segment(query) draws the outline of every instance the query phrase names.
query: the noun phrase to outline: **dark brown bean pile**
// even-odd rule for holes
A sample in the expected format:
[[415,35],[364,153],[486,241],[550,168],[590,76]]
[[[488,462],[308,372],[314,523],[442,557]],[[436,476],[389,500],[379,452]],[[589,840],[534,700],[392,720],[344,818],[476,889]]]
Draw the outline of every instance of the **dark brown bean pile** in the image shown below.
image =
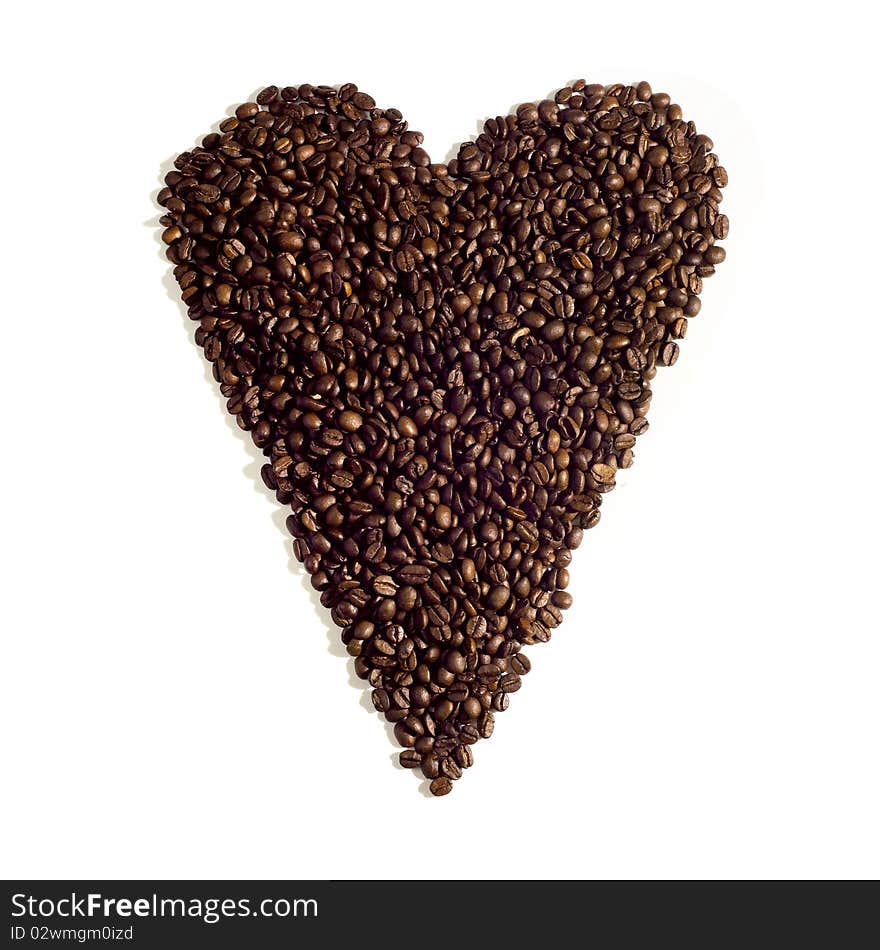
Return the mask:
[[448,166],[433,164],[397,110],[383,109],[353,85],[267,88],[177,160],[159,197],[168,257],[229,410],[267,456],[263,480],[292,511],[287,521],[295,549],[341,632],[359,676],[371,683],[374,706],[394,725],[402,766],[421,769],[439,796],[473,763],[472,745],[493,732],[494,713],[504,709],[531,666],[520,646],[547,641],[571,601],[568,567],[585,531],[598,523],[602,498],[632,461],[636,437],[645,431],[655,367],[675,363],[688,319],[699,314],[702,282],[726,256],[714,242],[727,236],[727,218],[717,210],[727,177],[712,151],[712,141],[683,118],[681,108],[646,84],[603,86],[577,81],[548,99],[487,122],[477,141],[465,143]]

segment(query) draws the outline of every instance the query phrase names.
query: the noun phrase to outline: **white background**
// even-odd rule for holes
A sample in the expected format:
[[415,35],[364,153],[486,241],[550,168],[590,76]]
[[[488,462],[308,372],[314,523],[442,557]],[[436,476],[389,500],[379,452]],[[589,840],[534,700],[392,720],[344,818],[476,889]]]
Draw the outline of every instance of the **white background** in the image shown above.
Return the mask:
[[[877,574],[878,138],[864,4],[838,2],[820,19],[817,5],[629,4],[344,4],[23,3],[7,11],[3,117],[2,472],[2,875],[18,877],[855,877],[880,875]],[[353,681],[330,626],[289,554],[283,513],[256,481],[257,455],[223,411],[174,294],[156,232],[155,193],[171,159],[264,85],[355,81],[382,105],[400,107],[437,161],[478,130],[477,121],[543,96],[578,76],[599,82],[650,80],[711,135],[731,178],[722,207],[732,220],[727,261],[709,281],[677,366],[657,378],[649,432],[574,561],[571,588],[576,602],[550,644],[531,650],[534,668],[490,740],[476,746],[476,765],[443,801],[426,798],[413,775],[397,768],[385,728]]]

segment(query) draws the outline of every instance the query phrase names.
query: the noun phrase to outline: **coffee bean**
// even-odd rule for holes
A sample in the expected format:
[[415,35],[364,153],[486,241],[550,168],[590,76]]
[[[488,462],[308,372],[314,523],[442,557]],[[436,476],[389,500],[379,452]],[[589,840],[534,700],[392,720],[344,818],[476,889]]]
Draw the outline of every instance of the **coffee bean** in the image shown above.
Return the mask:
[[405,747],[410,748],[414,746],[418,736],[414,733],[400,720],[394,727],[394,734],[399,744]]
[[609,486],[614,484],[616,474],[613,468],[605,464],[597,463],[591,467],[590,472],[594,479],[601,485]]
[[501,690],[505,693],[511,693],[519,690],[521,686],[521,681],[519,675],[513,672],[506,674],[501,678],[500,685]]
[[459,732],[459,737],[461,742],[468,745],[473,744],[481,737],[478,728],[474,725],[469,723],[462,726]]
[[452,524],[452,513],[449,507],[441,504],[436,507],[434,515],[435,521],[439,528],[446,530],[450,528]]
[[428,567],[417,564],[406,564],[397,570],[395,577],[399,583],[416,586],[419,586],[427,582],[431,576],[431,571]]
[[441,774],[454,781],[462,777],[462,768],[456,760],[454,752],[452,756],[448,756],[441,761],[440,768]]
[[373,705],[393,724],[405,768],[421,767],[435,794],[445,794],[472,760],[469,745],[488,735],[531,665],[519,645],[546,642],[573,600],[566,590],[571,553],[599,520],[602,499],[633,460],[635,440],[646,431],[655,368],[677,362],[689,319],[698,315],[703,281],[722,265],[729,223],[718,207],[728,174],[678,106],[647,83],[604,87],[579,81],[504,118],[488,119],[477,141],[464,143],[448,166],[431,164],[418,133],[355,86],[268,86],[177,160],[159,195],[163,242],[201,346],[229,410],[265,456],[260,477],[290,511],[287,523],[295,548],[371,694]]
[[372,584],[375,593],[384,597],[392,597],[397,593],[398,587],[397,583],[389,575],[379,575],[373,579]]
[[447,690],[446,696],[448,700],[454,704],[459,704],[463,702],[467,699],[469,692],[467,685],[462,683],[452,683]]
[[346,410],[341,413],[338,419],[339,427],[345,431],[352,432],[356,431],[363,425],[363,417],[358,413],[350,410]]
[[437,796],[447,795],[452,789],[452,781],[444,775],[433,780],[430,784],[429,788],[432,795]]
[[497,585],[490,590],[486,600],[488,606],[493,610],[498,610],[506,604],[510,596],[511,591],[506,585]]
[[671,366],[677,361],[679,353],[679,347],[675,342],[671,341],[663,346],[660,356],[660,360],[664,366]]

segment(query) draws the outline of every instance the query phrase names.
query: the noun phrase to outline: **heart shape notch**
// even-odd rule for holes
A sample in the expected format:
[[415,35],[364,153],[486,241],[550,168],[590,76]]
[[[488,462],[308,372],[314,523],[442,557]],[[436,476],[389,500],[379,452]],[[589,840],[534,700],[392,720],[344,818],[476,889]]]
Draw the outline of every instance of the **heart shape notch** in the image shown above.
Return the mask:
[[645,431],[655,367],[675,363],[689,318],[698,315],[702,282],[722,259],[728,219],[717,211],[726,177],[711,146],[666,94],[653,94],[648,84],[603,86],[577,81],[548,99],[495,119],[447,165],[433,164],[397,110],[380,108],[354,85],[267,88],[176,161],[159,196],[168,258],[229,411],[267,457],[262,477],[285,507],[296,554],[339,628],[358,676],[369,682],[375,707],[393,724],[403,766],[421,769],[435,795],[446,794],[473,760],[472,745],[494,731],[494,713],[504,709],[530,666],[521,646],[546,641],[569,605],[568,565],[620,469],[631,466],[636,437]]

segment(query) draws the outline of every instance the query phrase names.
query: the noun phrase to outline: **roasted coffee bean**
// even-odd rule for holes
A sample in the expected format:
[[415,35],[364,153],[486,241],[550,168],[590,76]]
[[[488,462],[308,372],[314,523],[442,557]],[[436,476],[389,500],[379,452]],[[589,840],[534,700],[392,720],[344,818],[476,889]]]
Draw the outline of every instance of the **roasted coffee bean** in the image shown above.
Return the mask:
[[421,766],[421,770],[426,779],[433,779],[438,777],[440,773],[439,762],[439,758],[434,753],[428,753],[422,756]]
[[453,750],[453,754],[445,758],[441,761],[440,768],[441,774],[454,781],[462,777],[462,768],[456,760],[455,753],[458,750]]
[[449,701],[455,704],[458,703],[462,703],[468,698],[469,692],[467,685],[462,683],[453,683],[447,690],[446,695]]
[[430,784],[429,789],[432,795],[441,796],[448,794],[452,789],[452,781],[444,775],[433,780]]
[[402,584],[417,586],[425,583],[431,578],[431,570],[426,566],[415,564],[405,564],[397,570],[395,577],[397,581]]
[[372,702],[377,711],[384,712],[390,708],[391,703],[390,698],[386,690],[381,688],[373,691],[372,696]]
[[[414,717],[408,717],[405,719],[397,722],[394,727],[394,731],[395,737],[400,744],[407,748],[413,748],[418,737],[424,732],[424,728],[419,721]],[[418,728],[414,728],[414,723],[418,723]]]
[[448,166],[431,164],[418,133],[355,86],[268,86],[177,160],[159,195],[163,241],[189,315],[229,410],[267,459],[260,476],[286,507],[295,555],[305,566],[379,712],[393,725],[404,767],[420,766],[434,794],[446,794],[472,759],[469,745],[492,734],[495,712],[504,710],[531,666],[519,645],[546,642],[573,600],[566,590],[571,553],[598,521],[603,498],[633,461],[636,438],[645,432],[655,368],[677,362],[689,319],[699,314],[703,280],[723,264],[729,223],[718,207],[728,174],[678,106],[644,82],[606,87],[578,80],[541,103],[522,106],[507,118],[489,119],[475,142],[465,142]]
[[372,582],[372,586],[375,593],[384,597],[393,597],[397,592],[398,588],[397,583],[389,576],[385,575],[381,575],[374,578]]
[[478,729],[475,725],[468,723],[461,727],[459,734],[460,741],[465,744],[473,744],[481,737]]
[[519,690],[521,686],[521,680],[518,674],[514,672],[506,674],[501,678],[500,685],[501,690],[505,693],[511,693]]
[[[573,604],[573,596],[566,591],[559,589],[554,592],[551,597],[552,604],[558,608],[563,609],[567,609]],[[557,585],[562,586],[558,580]]]

